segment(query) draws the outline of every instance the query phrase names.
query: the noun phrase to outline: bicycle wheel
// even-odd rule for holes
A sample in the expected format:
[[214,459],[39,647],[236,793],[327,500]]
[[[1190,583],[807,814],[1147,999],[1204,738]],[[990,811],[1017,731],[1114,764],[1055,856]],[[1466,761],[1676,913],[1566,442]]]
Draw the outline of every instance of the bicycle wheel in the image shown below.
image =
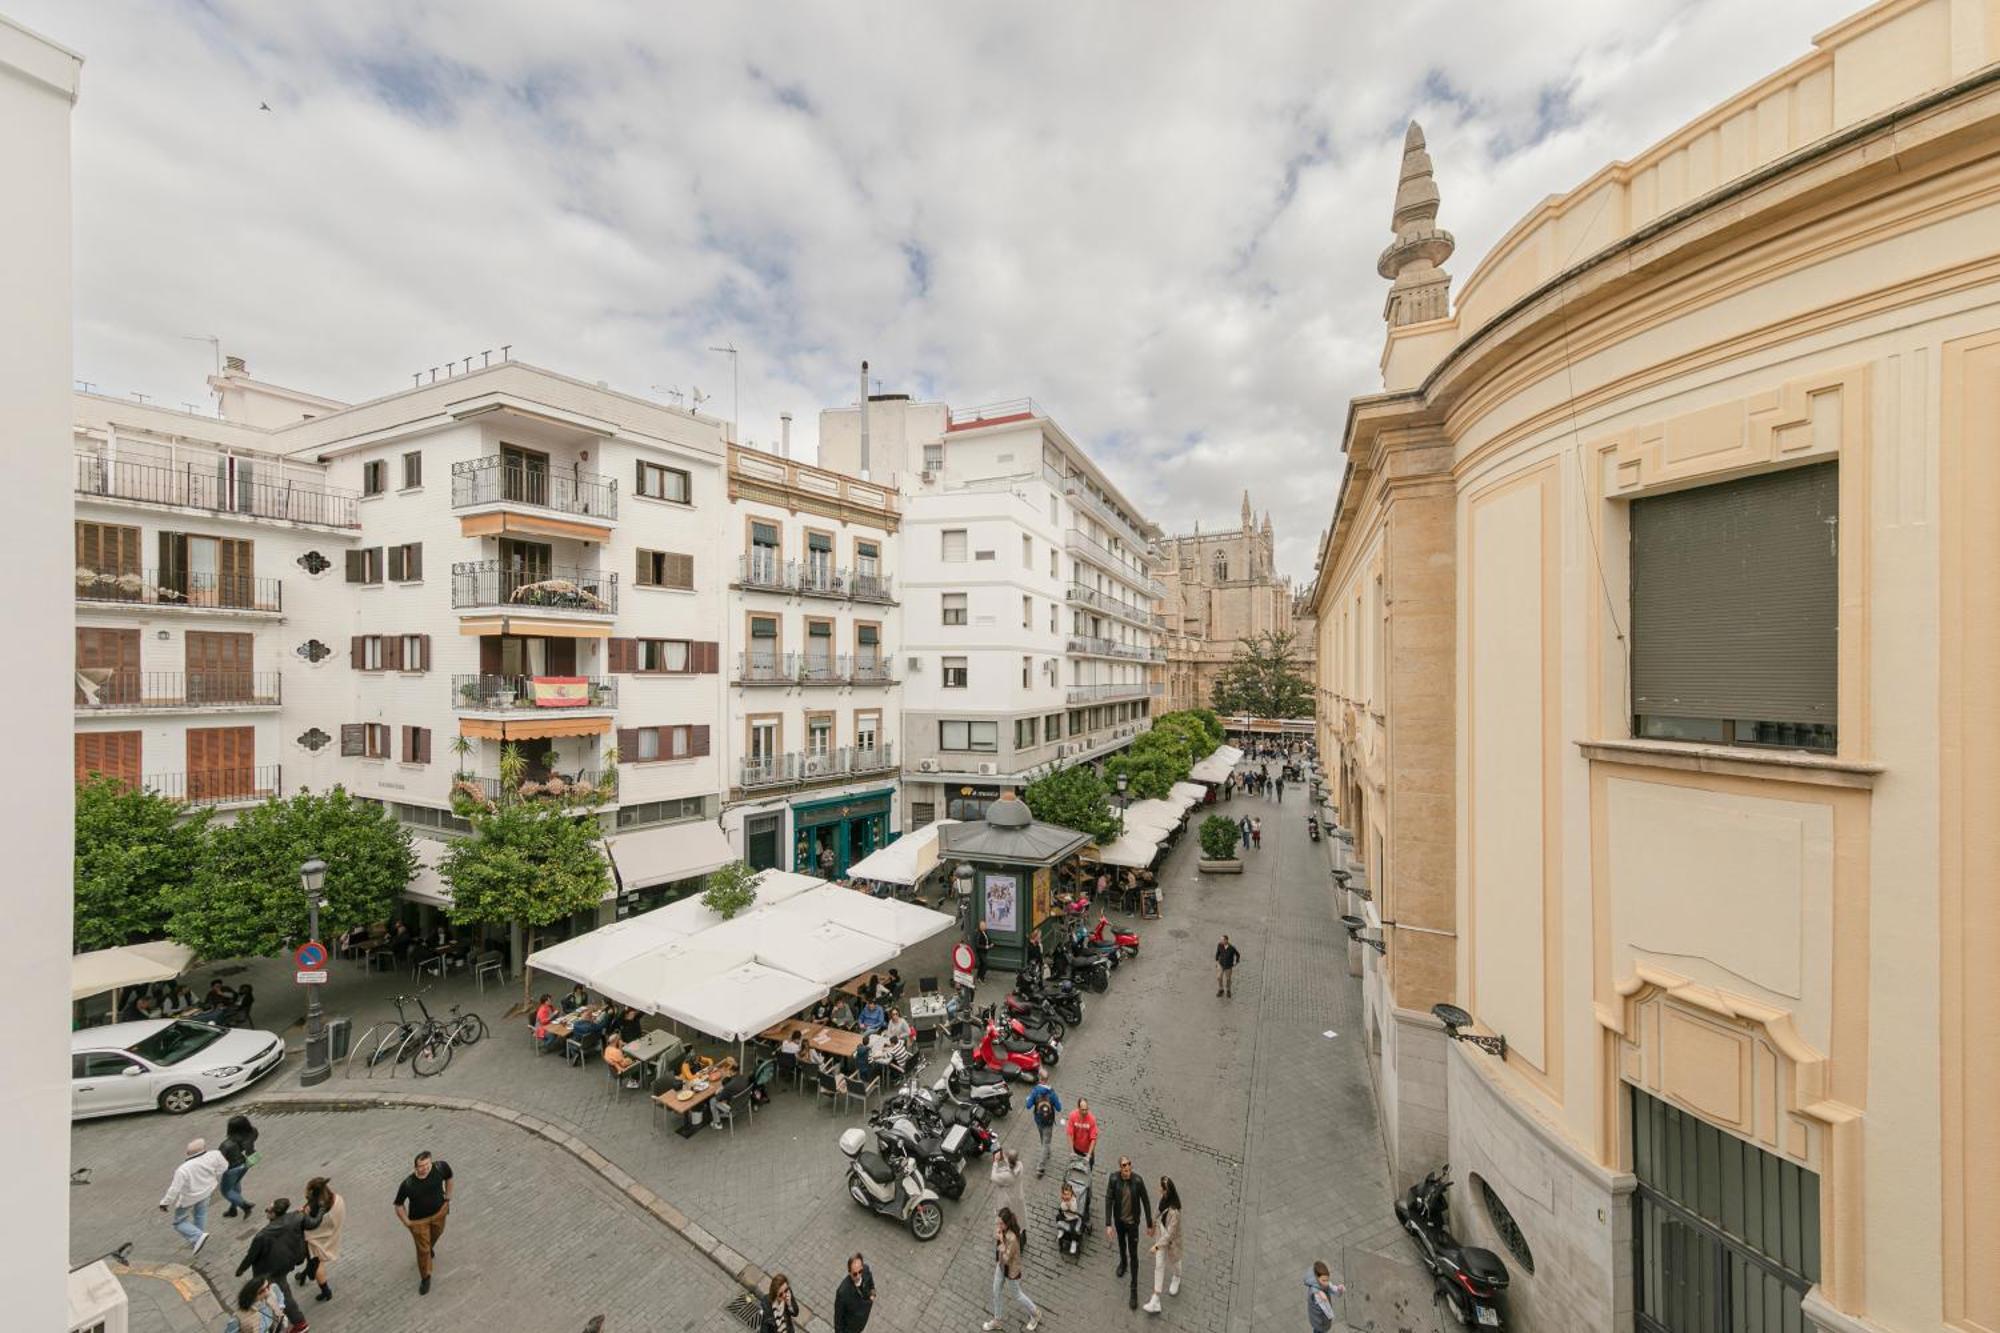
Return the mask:
[[440,1032],[433,1031],[425,1036],[418,1048],[412,1062],[413,1071],[420,1077],[433,1076],[443,1071],[452,1059],[453,1043],[449,1036]]
[[482,1018],[476,1014],[465,1014],[459,1018],[455,1030],[455,1040],[460,1044],[468,1046],[474,1045],[487,1034],[487,1028]]

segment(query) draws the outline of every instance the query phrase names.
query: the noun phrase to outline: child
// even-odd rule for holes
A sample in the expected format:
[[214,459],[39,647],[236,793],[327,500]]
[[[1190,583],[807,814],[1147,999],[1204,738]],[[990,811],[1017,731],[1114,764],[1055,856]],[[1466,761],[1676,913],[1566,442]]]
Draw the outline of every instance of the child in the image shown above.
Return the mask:
[[1063,1253],[1074,1256],[1079,1253],[1084,1224],[1072,1185],[1066,1181],[1061,1186],[1058,1208],[1059,1247]]

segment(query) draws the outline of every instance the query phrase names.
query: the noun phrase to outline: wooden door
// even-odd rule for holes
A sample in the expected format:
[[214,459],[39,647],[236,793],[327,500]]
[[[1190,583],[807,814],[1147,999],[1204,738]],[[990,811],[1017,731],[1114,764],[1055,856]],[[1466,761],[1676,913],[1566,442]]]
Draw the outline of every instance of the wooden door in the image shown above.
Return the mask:
[[552,638],[545,640],[546,650],[547,674],[557,676],[575,676],[577,669],[576,640],[567,638]]
[[75,778],[80,783],[94,773],[112,777],[135,787],[141,782],[142,732],[134,731],[78,733],[74,736]]
[[254,583],[253,543],[248,539],[219,539],[216,602],[221,606],[231,608],[255,608]]
[[547,454],[503,444],[501,450],[504,497],[509,500],[536,505],[548,505],[548,481],[549,459]]
[[140,650],[139,630],[78,627],[76,631],[76,706],[136,705],[143,699],[143,678],[139,668]]
[[256,796],[254,726],[218,728],[190,728],[187,732],[187,795],[191,801],[205,801]]
[[238,703],[255,701],[252,668],[254,636],[249,633],[232,633],[191,631],[186,634],[187,697],[190,702]]

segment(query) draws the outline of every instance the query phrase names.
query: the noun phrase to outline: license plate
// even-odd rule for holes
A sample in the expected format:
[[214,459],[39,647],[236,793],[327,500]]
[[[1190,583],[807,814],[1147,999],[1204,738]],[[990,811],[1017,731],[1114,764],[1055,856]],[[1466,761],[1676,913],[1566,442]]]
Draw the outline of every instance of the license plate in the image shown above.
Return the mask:
[[1494,1307],[1481,1305],[1476,1308],[1477,1322],[1482,1325],[1496,1327],[1500,1326],[1501,1321],[1499,1313]]
[[965,1139],[967,1131],[963,1125],[954,1125],[947,1133],[943,1139],[942,1146],[946,1152],[957,1153]]

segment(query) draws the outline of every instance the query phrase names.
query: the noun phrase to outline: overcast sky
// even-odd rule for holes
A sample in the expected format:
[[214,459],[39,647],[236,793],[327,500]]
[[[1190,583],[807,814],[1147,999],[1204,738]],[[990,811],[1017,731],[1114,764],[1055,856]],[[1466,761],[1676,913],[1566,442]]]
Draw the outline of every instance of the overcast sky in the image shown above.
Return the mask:
[[852,402],[863,356],[884,390],[940,397],[960,407],[1031,394],[1168,530],[1234,525],[1242,488],[1275,517],[1282,570],[1305,579],[1338,482],[1345,400],[1377,388],[1385,282],[1378,278],[1405,122],[1426,127],[1461,277],[1528,206],[1652,141],[1786,61],[1861,0],[1524,0],[1409,3],[755,4],[468,3],[0,0],[12,15],[87,57],[75,129],[77,375],[103,390],[205,405],[210,333],[261,377],[352,400],[407,388],[411,372],[506,343],[527,360],[637,394],[700,387],[715,415],[731,415],[729,363],[709,345],[741,348],[741,435],[768,443],[784,410],[810,449],[820,407]]

